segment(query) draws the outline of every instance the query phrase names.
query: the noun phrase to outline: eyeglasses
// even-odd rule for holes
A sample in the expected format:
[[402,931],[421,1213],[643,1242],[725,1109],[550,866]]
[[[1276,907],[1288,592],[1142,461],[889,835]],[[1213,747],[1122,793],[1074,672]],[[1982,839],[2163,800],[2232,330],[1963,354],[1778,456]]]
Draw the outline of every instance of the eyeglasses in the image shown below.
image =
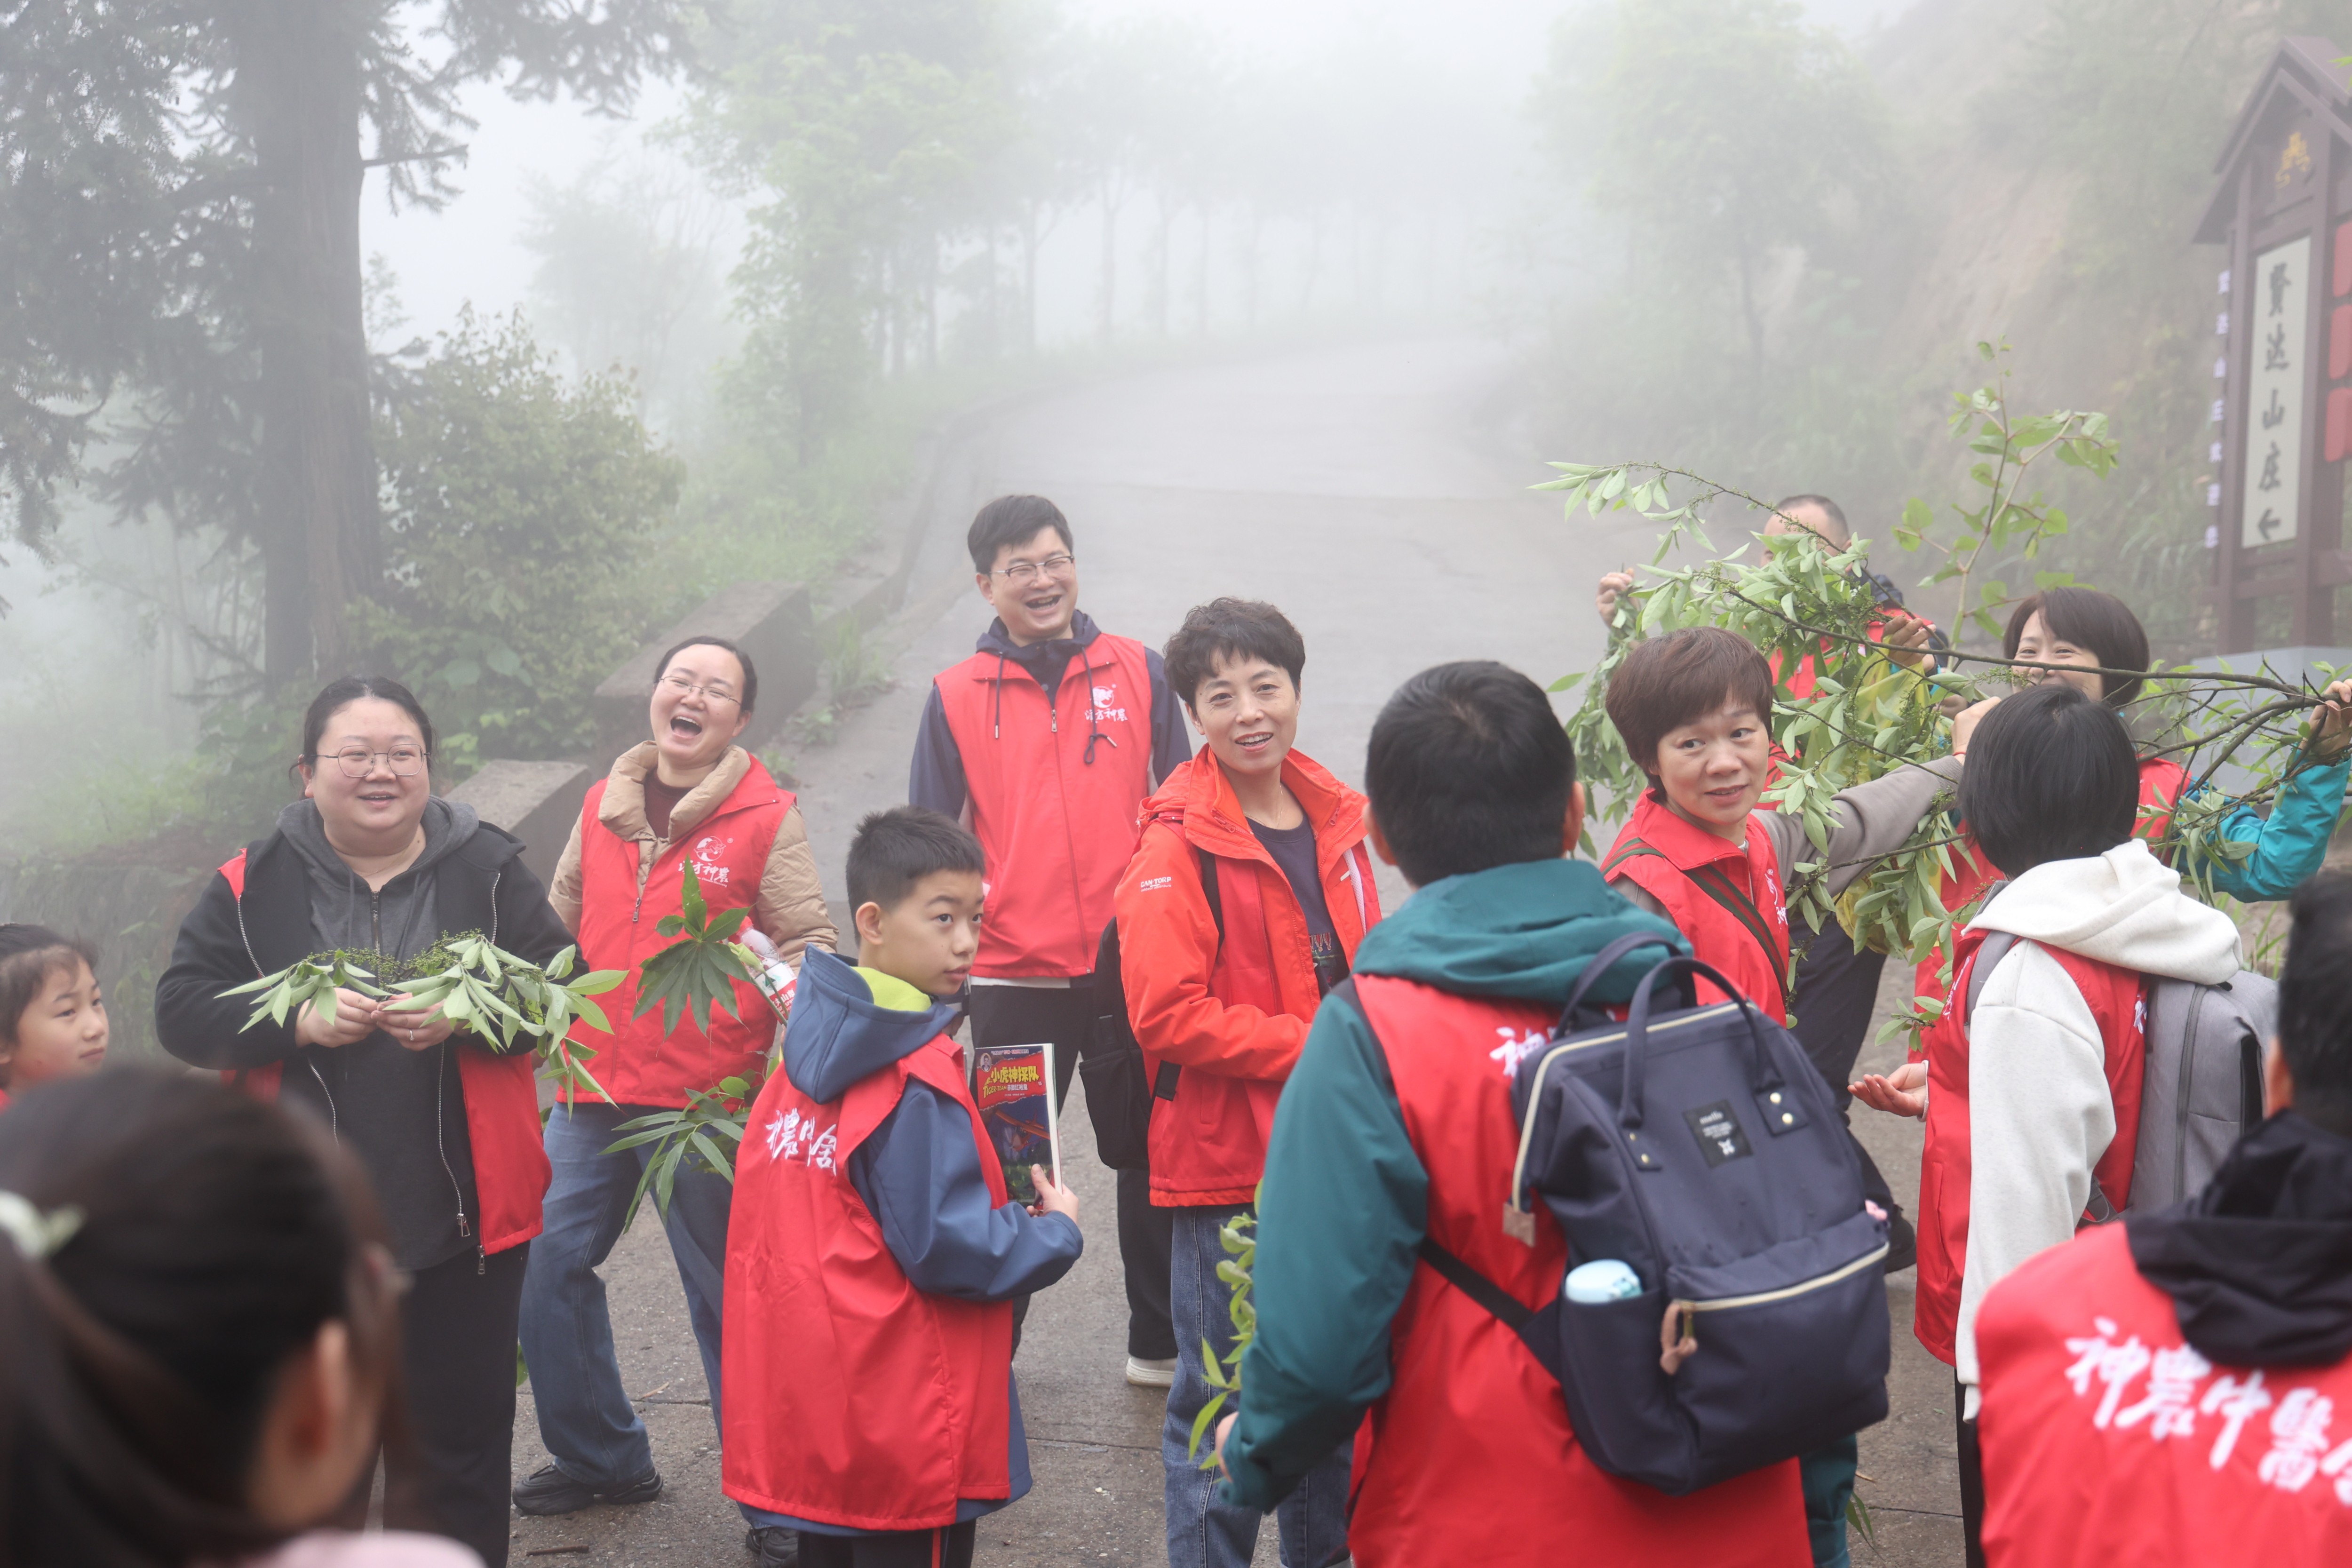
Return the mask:
[[1003,576],[1013,584],[1024,584],[1034,580],[1041,574],[1059,578],[1067,575],[1075,566],[1074,556],[1066,552],[1049,556],[1039,562],[1016,561],[1006,568],[991,572],[991,575]]
[[660,687],[681,699],[690,695],[702,695],[708,701],[734,702],[740,700],[722,685],[700,685],[688,682],[678,677],[666,677],[659,683]]
[[356,779],[367,777],[373,770],[376,759],[383,758],[395,776],[411,777],[421,772],[426,760],[427,753],[413,746],[397,747],[385,752],[373,752],[353,745],[333,754],[345,776]]

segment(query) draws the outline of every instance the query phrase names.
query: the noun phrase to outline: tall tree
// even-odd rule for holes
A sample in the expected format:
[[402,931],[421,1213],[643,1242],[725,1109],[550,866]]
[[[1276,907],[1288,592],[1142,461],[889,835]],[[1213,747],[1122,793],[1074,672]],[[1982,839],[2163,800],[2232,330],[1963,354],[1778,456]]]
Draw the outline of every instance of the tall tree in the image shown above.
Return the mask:
[[382,565],[358,226],[366,174],[376,168],[389,203],[435,208],[456,193],[448,174],[473,124],[457,105],[468,83],[497,79],[518,99],[569,93],[601,112],[625,111],[645,74],[677,65],[699,11],[679,0],[0,0],[0,437],[18,539],[37,550],[57,521],[56,491],[84,472],[122,512],[158,509],[186,528],[211,526],[257,542],[266,574],[262,675],[273,688],[339,662],[349,646],[346,602],[373,581]]

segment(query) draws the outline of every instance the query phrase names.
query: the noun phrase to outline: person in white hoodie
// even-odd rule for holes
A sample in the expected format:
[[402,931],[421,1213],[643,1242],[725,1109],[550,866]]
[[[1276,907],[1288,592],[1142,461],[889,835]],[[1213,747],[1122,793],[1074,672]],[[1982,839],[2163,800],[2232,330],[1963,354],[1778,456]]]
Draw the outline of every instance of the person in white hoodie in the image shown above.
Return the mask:
[[[1855,1085],[1856,1097],[1881,1109],[1927,1116],[1915,1331],[1929,1351],[1954,1366],[1958,1385],[1962,1496],[1970,1564],[1981,1563],[1982,1487],[1973,1440],[1979,1376],[1973,1326],[1984,1293],[2032,1256],[2070,1239],[2090,1213],[2120,1212],[2127,1205],[2140,1097],[2148,975],[2220,984],[2242,968],[2238,931],[2230,918],[2193,899],[2134,832],[2139,775],[2128,732],[2114,711],[2069,686],[2051,683],[2001,701],[1978,726],[1959,788],[1959,811],[2004,881],[1958,938],[1953,982],[1941,1018],[1926,1035],[1927,1062]],[[1968,1002],[1984,939],[1998,931],[2014,937]]]

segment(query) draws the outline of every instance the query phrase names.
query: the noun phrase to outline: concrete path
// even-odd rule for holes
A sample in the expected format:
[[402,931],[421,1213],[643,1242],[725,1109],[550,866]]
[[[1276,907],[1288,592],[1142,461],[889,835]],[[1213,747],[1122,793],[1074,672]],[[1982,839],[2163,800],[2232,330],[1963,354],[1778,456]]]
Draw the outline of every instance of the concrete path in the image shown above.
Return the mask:
[[[1486,421],[1508,384],[1509,357],[1493,344],[1440,339],[1138,374],[1009,405],[944,455],[930,528],[903,614],[872,641],[889,658],[894,688],[840,724],[831,743],[790,753],[821,869],[836,901],[847,841],[859,815],[903,800],[910,742],[932,673],[965,656],[987,622],[961,541],[973,509],[991,496],[1023,490],[1051,495],[1073,521],[1084,605],[1104,626],[1159,645],[1190,605],[1223,593],[1273,600],[1299,626],[1307,645],[1299,747],[1359,784],[1369,726],[1391,689],[1413,671],[1447,658],[1496,657],[1544,681],[1591,666],[1602,640],[1590,601],[1597,574],[1648,555],[1643,536],[1562,520],[1551,499],[1525,491],[1547,471],[1504,449]],[[1081,1089],[1073,1093],[1064,1130],[1090,1248],[1066,1281],[1037,1298],[1018,1363],[1036,1483],[1031,1496],[982,1526],[980,1561],[1003,1566],[1161,1563],[1160,1399],[1122,1383],[1124,1319],[1108,1172],[1096,1160]],[[516,1562],[656,1565],[743,1563],[740,1525],[718,1490],[717,1447],[675,1271],[649,1211],[606,1268],[624,1370],[643,1407],[669,1489],[654,1505],[516,1523]],[[1889,1295],[1896,1322],[1893,1419],[1863,1437],[1863,1493],[1876,1513],[1877,1548],[1855,1542],[1856,1563],[1932,1568],[1959,1563],[1948,1373],[1916,1347],[1906,1275]],[[1864,1114],[1876,1157],[1906,1203],[1916,1182],[1917,1125]],[[526,1391],[517,1437],[518,1476],[543,1462]],[[1268,1528],[1257,1562],[1277,1561]]]

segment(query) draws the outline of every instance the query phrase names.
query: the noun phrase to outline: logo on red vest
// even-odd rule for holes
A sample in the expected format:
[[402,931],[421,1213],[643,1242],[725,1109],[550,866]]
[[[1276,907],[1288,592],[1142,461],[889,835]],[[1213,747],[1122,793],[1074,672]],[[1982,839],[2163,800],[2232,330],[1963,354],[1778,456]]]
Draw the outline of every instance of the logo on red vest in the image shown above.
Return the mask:
[[1499,1064],[1506,1079],[1512,1078],[1526,1057],[1549,1040],[1548,1031],[1539,1028],[1528,1030],[1523,1035],[1507,1026],[1497,1026],[1496,1031],[1501,1042],[1487,1054]]
[[725,885],[729,882],[730,868],[722,858],[732,845],[732,838],[707,835],[694,844],[690,854],[699,882]]
[[835,1170],[836,1124],[828,1125],[820,1134],[816,1129],[814,1117],[803,1118],[795,1108],[773,1116],[766,1130],[766,1144],[772,1162],[799,1162],[826,1172]]
[[1091,721],[1127,721],[1128,711],[1123,706],[1114,707],[1117,700],[1115,684],[1109,686],[1097,685],[1091,687],[1092,707],[1082,716]]

